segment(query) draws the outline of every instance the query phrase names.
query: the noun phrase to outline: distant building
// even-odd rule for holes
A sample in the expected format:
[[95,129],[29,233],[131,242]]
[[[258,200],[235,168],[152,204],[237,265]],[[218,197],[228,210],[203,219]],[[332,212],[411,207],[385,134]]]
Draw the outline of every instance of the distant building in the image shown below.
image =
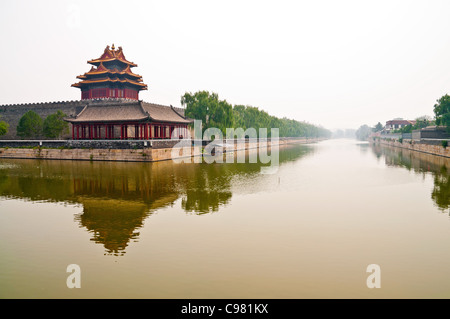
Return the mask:
[[404,120],[400,118],[397,118],[392,120],[387,121],[384,130],[384,132],[388,133],[392,131],[397,130],[409,125],[415,125],[417,121],[413,120]]

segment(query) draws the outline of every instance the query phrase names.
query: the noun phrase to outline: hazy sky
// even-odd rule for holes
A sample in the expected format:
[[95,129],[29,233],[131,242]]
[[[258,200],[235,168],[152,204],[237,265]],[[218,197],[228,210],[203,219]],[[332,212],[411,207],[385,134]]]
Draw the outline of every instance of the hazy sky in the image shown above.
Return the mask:
[[180,97],[186,92],[205,90],[218,93],[220,98],[232,103],[256,106],[276,116],[293,118],[330,128],[357,128],[363,124],[373,125],[397,117],[412,119],[424,115],[432,116],[435,100],[450,91],[450,1],[269,1],[103,1],[18,1],[0,0],[0,57],[2,62],[0,82],[0,104],[72,100],[81,99],[81,90],[71,87],[77,76],[91,69],[86,61],[100,56],[107,45],[122,46],[127,59],[139,65],[132,70],[141,76],[150,89],[139,94],[145,101],[180,107]]

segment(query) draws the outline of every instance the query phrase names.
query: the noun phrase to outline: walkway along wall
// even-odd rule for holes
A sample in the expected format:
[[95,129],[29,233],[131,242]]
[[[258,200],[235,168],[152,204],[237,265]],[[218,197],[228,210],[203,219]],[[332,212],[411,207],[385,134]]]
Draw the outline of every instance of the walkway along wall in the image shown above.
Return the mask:
[[[153,162],[173,159],[172,154],[173,148],[180,140],[160,140],[156,141],[110,141],[107,143],[104,141],[0,141],[0,158],[42,159],[73,160],[104,161],[122,161],[145,162]],[[278,145],[314,143],[324,139],[316,138],[280,138]],[[244,143],[234,143],[234,151],[257,149],[260,143],[256,141],[247,141]],[[177,158],[190,157],[196,154],[202,154],[202,149],[205,144],[205,140],[202,146],[191,146],[189,154],[183,154],[182,149],[179,149]],[[268,141],[266,145],[270,146],[272,142]]]

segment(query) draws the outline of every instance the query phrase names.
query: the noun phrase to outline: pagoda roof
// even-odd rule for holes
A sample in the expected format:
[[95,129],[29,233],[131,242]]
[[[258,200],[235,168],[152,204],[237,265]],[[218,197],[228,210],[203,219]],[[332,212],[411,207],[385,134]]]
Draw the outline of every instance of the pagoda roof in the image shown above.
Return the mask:
[[[136,88],[139,90],[147,90],[147,85],[144,84],[141,76],[132,72],[130,68],[138,65],[126,60],[121,47],[116,50],[113,44],[111,49],[108,45],[102,55],[99,59],[87,61],[88,63],[93,64],[91,70],[81,75],[77,76],[77,78],[83,80],[70,86],[80,88],[88,87],[93,84],[107,84],[116,83],[127,84]],[[115,67],[108,67],[107,61],[120,61],[122,64]]]
[[152,120],[162,122],[168,122],[189,123],[193,121],[187,119],[180,114],[171,106],[167,106],[151,103],[145,102],[141,102],[142,108],[149,116]]
[[88,63],[91,64],[98,66],[100,63],[116,61],[126,64],[131,67],[135,67],[138,65],[134,63],[127,60],[124,55],[122,50],[122,46],[117,48],[119,49],[115,50],[114,43],[110,49],[109,45],[105,48],[104,53],[97,59],[89,60]]
[[103,74],[116,75],[128,75],[134,78],[137,82],[142,82],[142,77],[139,75],[132,72],[129,65],[128,65],[122,70],[121,71],[116,68],[110,69],[106,68],[103,64],[102,62],[98,67],[92,66],[91,70],[83,74],[84,75],[77,76],[77,78],[82,79],[88,79],[90,76],[95,75]]
[[114,78],[104,77],[106,78],[92,79],[87,79],[71,85],[71,86],[75,87],[80,88],[87,85],[105,83],[117,83],[128,84],[132,85],[137,86],[142,90],[147,90],[147,85],[136,81],[125,78],[124,79]]
[[173,106],[166,106],[139,101],[131,100],[119,100],[115,99],[107,100],[92,101],[88,102],[81,112],[74,118],[67,118],[66,121],[74,123],[97,122],[114,122],[141,121],[150,120],[156,122],[164,122],[188,124],[192,122],[192,120],[187,119],[174,110]]

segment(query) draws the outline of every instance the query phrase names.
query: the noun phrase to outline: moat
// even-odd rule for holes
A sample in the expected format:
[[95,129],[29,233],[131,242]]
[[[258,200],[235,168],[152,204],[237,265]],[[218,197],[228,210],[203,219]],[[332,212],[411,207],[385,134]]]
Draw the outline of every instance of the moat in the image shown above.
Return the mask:
[[[351,140],[329,140],[307,145],[291,145],[280,148],[279,169],[273,174],[260,174],[263,164],[255,163],[175,163],[171,161],[142,163],[0,159],[0,298],[367,298],[450,298],[450,159]],[[81,289],[69,289],[66,284],[68,264],[78,264],[81,269]],[[369,289],[366,284],[368,264],[378,264],[381,269],[381,288]]]

